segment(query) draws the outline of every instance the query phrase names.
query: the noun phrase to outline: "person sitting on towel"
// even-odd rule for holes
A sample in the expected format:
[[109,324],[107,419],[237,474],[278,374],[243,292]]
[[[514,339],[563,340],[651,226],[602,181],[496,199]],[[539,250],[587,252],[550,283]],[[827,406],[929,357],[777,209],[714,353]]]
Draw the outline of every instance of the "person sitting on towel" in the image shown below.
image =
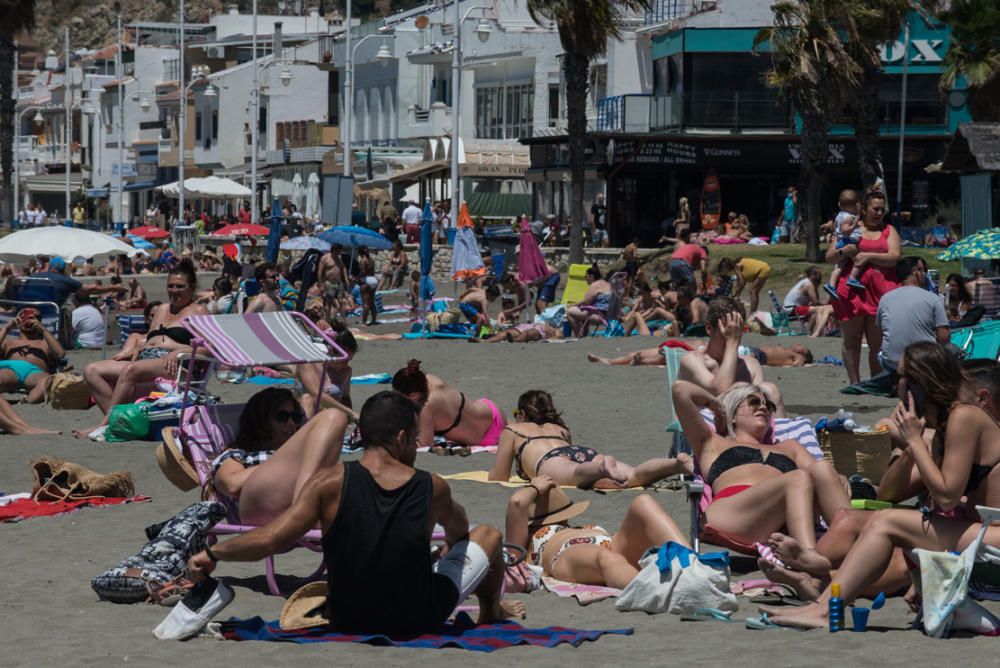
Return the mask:
[[393,377],[392,388],[416,402],[421,409],[418,439],[422,447],[434,447],[434,436],[443,437],[448,441],[469,446],[480,445],[496,445],[507,422],[504,414],[494,402],[484,397],[477,400],[468,401],[463,393],[451,387],[440,378],[422,371],[419,360],[409,360],[406,367],[396,372]]
[[[322,529],[328,588],[325,616],[333,629],[350,633],[414,635],[438,631],[460,602],[474,592],[479,600],[479,623],[489,623],[525,614],[523,603],[501,601],[504,567],[499,529],[482,524],[471,530],[464,508],[453,499],[448,484],[440,477],[415,468],[420,407],[400,393],[385,391],[368,398],[361,411],[359,424],[364,452],[360,460],[324,467],[309,479],[291,507],[269,524],[193,555],[188,564],[193,579],[199,580],[212,573],[220,561],[254,561],[283,551],[318,524]],[[435,523],[444,527],[445,543],[441,558],[435,561],[430,542]]]

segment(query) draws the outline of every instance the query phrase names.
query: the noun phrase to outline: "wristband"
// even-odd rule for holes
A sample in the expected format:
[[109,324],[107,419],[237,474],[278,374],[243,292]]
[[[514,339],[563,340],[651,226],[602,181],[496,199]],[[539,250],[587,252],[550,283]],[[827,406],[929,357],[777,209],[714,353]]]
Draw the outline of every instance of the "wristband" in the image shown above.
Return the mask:
[[209,546],[206,545],[205,550],[204,550],[207,555],[212,561],[213,563],[217,564],[219,561],[219,559],[214,553]]

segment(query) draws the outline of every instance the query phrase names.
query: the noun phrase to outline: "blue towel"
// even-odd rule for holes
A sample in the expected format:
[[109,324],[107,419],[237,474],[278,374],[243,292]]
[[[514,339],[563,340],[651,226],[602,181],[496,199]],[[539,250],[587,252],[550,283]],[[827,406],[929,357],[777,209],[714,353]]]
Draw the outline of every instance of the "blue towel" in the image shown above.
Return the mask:
[[831,355],[827,355],[817,360],[816,359],[816,364],[825,365],[843,366],[844,365],[843,361],[835,356]]
[[[377,374],[369,374],[352,377],[351,384],[357,384],[361,385],[370,384],[385,384],[391,382],[392,376],[387,373],[379,373]],[[274,385],[295,385],[295,378],[278,378],[260,375],[249,378],[245,381],[252,384],[269,386]]]
[[244,620],[235,619],[222,623],[221,633],[228,640],[252,640],[303,643],[337,642],[364,643],[373,645],[415,648],[434,648],[453,647],[480,652],[491,652],[500,649],[522,645],[545,647],[555,647],[562,644],[569,644],[576,647],[585,641],[594,641],[604,635],[632,635],[633,628],[602,630],[583,630],[555,626],[543,628],[527,628],[513,622],[477,625],[464,613],[459,613],[453,624],[447,625],[439,634],[427,634],[414,637],[393,638],[376,634],[364,635],[334,632],[325,626],[293,631],[280,630],[278,621],[265,622],[261,617],[255,617]]

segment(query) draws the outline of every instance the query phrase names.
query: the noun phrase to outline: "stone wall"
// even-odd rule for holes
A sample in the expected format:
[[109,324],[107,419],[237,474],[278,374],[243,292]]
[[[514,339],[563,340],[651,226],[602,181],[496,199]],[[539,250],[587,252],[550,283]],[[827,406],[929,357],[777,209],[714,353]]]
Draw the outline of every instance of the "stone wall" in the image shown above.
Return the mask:
[[[622,249],[614,248],[584,248],[584,262],[588,264],[596,263],[603,273],[608,267],[620,261]],[[434,249],[434,256],[431,274],[434,277],[451,277],[452,246],[436,245]],[[567,272],[569,264],[568,258],[569,252],[568,247],[546,247],[541,249],[543,255],[548,263],[563,273]],[[406,245],[405,249],[411,266],[411,271],[419,269],[418,245]],[[381,251],[373,254],[379,272],[390,255],[390,251]]]

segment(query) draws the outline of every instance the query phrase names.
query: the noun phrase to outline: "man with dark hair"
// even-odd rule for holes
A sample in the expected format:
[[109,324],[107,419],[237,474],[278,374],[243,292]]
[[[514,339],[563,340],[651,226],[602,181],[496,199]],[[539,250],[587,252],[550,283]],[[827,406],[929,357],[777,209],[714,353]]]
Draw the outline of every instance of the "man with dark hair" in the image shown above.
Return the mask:
[[[523,603],[500,601],[504,571],[500,531],[484,524],[470,530],[464,508],[453,500],[447,483],[438,476],[412,468],[416,455],[419,407],[414,402],[397,392],[383,391],[368,399],[361,410],[359,425],[364,453],[359,461],[341,462],[317,472],[304,486],[297,500],[286,512],[267,525],[192,556],[189,564],[192,577],[198,580],[212,573],[218,561],[254,561],[283,551],[318,523],[322,527],[328,589],[325,618],[334,629],[347,632],[395,635],[413,635],[437,631],[459,603],[474,592],[479,600],[480,624],[523,615]],[[429,546],[434,524],[444,527],[445,545],[442,557],[435,562]]]
[[896,278],[902,285],[880,297],[876,320],[883,333],[883,341],[878,360],[885,371],[895,372],[907,346],[920,341],[936,341],[942,344],[949,344],[951,331],[942,300],[939,296],[926,290],[926,268],[916,256],[905,256],[896,262]]
[[257,265],[254,270],[254,278],[259,287],[259,293],[254,296],[247,307],[246,313],[269,312],[283,311],[283,306],[280,296],[279,270],[274,263],[265,262]]
[[[712,300],[708,307],[705,329],[709,337],[708,343],[703,349],[688,351],[681,359],[678,379],[693,382],[717,396],[739,382],[750,382],[762,388],[777,408],[775,417],[784,417],[784,410],[780,390],[775,384],[764,381],[761,362],[750,354],[740,354],[745,312],[741,303],[729,296],[719,296]],[[744,351],[750,353],[751,348]]]

